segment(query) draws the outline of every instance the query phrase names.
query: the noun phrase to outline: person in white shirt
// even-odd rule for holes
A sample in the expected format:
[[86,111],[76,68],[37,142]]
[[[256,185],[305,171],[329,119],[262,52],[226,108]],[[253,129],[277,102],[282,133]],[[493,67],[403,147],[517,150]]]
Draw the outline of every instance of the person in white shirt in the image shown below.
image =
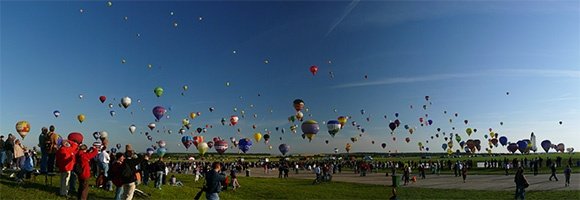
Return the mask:
[[109,153],[107,152],[105,148],[103,148],[103,149],[98,155],[98,160],[99,166],[103,171],[104,176],[107,177],[108,177],[108,171],[109,167],[110,157]]

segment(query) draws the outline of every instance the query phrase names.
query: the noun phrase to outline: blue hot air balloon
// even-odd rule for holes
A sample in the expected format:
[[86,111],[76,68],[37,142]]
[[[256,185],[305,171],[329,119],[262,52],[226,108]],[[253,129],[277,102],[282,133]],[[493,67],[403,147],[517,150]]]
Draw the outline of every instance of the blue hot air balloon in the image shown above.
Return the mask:
[[159,157],[163,157],[165,154],[167,150],[166,148],[158,148],[157,150],[157,154]]
[[545,152],[548,153],[549,150],[552,144],[550,140],[545,140],[541,142],[541,145]]
[[508,144],[508,140],[507,137],[503,136],[502,135],[499,139],[499,143],[500,142],[502,146],[506,146]]
[[522,154],[525,153],[528,147],[528,142],[523,140],[521,140],[517,142],[517,145],[518,149]]
[[279,147],[279,149],[282,154],[283,155],[284,155],[290,150],[290,146],[287,144],[280,144]]
[[245,153],[250,149],[252,145],[252,141],[250,139],[246,138],[239,140],[238,146],[241,151]]

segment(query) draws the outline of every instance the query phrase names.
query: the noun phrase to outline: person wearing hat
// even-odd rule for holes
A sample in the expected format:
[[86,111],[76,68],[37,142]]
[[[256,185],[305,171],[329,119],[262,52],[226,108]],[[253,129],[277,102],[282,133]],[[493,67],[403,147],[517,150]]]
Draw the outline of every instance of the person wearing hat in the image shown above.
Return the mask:
[[78,146],[78,144],[71,140],[64,140],[61,147],[60,147],[55,156],[56,158],[56,163],[59,169],[60,175],[60,190],[59,195],[63,196],[67,196],[69,193],[69,188],[73,185],[75,185],[74,177],[71,179],[72,172],[74,168]]
[[94,158],[100,152],[96,147],[92,147],[88,149],[87,145],[83,144],[79,146],[79,150],[76,156],[76,164],[80,166],[80,171],[78,175],[79,187],[77,194],[77,198],[82,200],[86,200],[88,197],[89,188],[88,185],[88,181],[91,175],[90,172],[90,163],[89,165],[90,160]]

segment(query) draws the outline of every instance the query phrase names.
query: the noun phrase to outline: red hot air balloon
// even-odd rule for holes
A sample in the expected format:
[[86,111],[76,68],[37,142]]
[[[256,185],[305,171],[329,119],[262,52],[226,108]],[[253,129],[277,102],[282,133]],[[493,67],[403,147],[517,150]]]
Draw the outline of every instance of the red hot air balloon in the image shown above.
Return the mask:
[[310,71],[313,75],[317,75],[316,74],[318,70],[318,67],[314,65],[310,67]]
[[100,96],[99,99],[101,103],[104,103],[106,100],[106,96]]

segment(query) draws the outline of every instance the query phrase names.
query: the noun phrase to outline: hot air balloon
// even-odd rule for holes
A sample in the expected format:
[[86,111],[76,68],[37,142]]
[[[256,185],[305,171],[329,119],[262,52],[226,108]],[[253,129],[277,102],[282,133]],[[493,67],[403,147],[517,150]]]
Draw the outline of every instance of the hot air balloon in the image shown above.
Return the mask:
[[252,145],[252,141],[251,140],[247,138],[244,138],[239,141],[238,146],[241,151],[245,153],[250,149]]
[[165,114],[166,110],[164,107],[160,106],[155,106],[157,107],[154,107],[152,111],[153,113],[153,114],[157,120],[160,120],[163,116]]
[[294,107],[297,112],[303,109],[305,105],[304,101],[300,99],[295,99],[293,102]]
[[72,141],[78,144],[82,144],[84,139],[83,135],[81,133],[77,132],[74,132],[70,133],[67,137],[68,140],[71,141]]
[[508,143],[508,138],[504,136],[503,136],[499,138],[499,141],[502,146],[506,146]]
[[382,143],[381,146],[383,149],[386,148],[387,144],[386,143]]
[[154,90],[154,94],[158,97],[162,96],[164,91],[162,87],[156,87]]
[[230,122],[232,126],[235,126],[238,122],[239,119],[238,116],[234,115],[233,114],[230,118]]
[[81,114],[80,113],[77,117],[78,120],[81,124],[85,119],[85,115]]
[[290,146],[287,144],[280,144],[278,148],[280,152],[281,152],[284,157],[286,153],[290,150]]
[[297,111],[295,116],[297,120],[302,121],[302,120],[304,116],[304,115],[301,111]]
[[313,120],[308,120],[301,124],[302,133],[303,132],[308,138],[310,142],[316,134],[317,134],[319,130],[319,126],[317,122]]
[[334,148],[334,153],[338,153],[339,149],[338,148]]
[[327,126],[329,134],[333,137],[338,133],[342,126],[341,125],[339,121],[335,120],[330,120],[327,122]]
[[264,138],[266,145],[268,143],[270,138],[270,134],[266,133],[268,134],[264,134],[263,138]]
[[207,144],[210,149],[213,148],[214,144],[214,141],[208,141]]
[[406,137],[405,140],[408,144],[410,142],[410,138],[408,137]]
[[354,137],[351,137],[350,139],[353,143],[359,140],[357,139],[359,138]]
[[100,96],[99,99],[101,103],[104,103],[106,100],[106,96]]
[[316,75],[317,71],[318,71],[318,67],[314,65],[310,67],[309,71],[314,75]]
[[134,134],[134,133],[136,130],[136,126],[135,125],[131,125],[129,128],[130,133],[133,134]]
[[446,143],[443,143],[441,147],[442,147],[443,150],[446,150],[448,146]]
[[61,111],[55,110],[53,113],[53,114],[57,119],[59,117],[61,113],[59,112]]
[[194,136],[193,139],[193,144],[196,146],[199,144],[203,142],[203,136]]
[[17,121],[15,128],[19,135],[24,139],[26,135],[30,132],[30,124],[26,121],[19,121],[18,123]]
[[110,116],[113,117],[116,115],[116,112],[112,110],[110,112]]
[[566,146],[562,143],[558,143],[560,144],[556,145],[556,150],[560,152],[564,153],[565,147]]
[[158,148],[157,150],[157,154],[159,157],[163,157],[165,154],[167,150],[166,148]]
[[254,135],[254,139],[257,141],[255,142],[259,142],[262,138],[262,134],[258,132],[259,133],[255,133]]
[[351,148],[351,144],[349,143],[347,143],[345,147],[345,149],[347,152],[348,154],[350,152]]
[[190,149],[189,148],[193,143],[193,138],[191,136],[187,135],[185,136],[183,136],[182,139],[181,138],[183,144],[186,149]]
[[125,108],[128,108],[131,104],[132,101],[130,97],[123,97],[121,101],[121,105]]
[[[224,153],[225,153],[225,152],[228,148],[228,143],[226,141],[220,140],[218,141],[216,141],[214,145],[215,149],[220,155]],[[233,143],[235,142],[234,140]]]
[[156,127],[156,124],[154,123],[149,123],[148,125],[148,129],[149,127],[151,131],[152,130]]
[[341,130],[347,122],[348,118],[349,117],[343,116],[338,117],[338,120],[337,120],[341,126]]
[[498,146],[498,139],[496,138],[494,138],[489,141],[496,147]]
[[208,144],[205,142],[201,142],[203,143],[199,143],[196,147],[197,147],[197,149],[201,155],[202,156],[206,153],[209,148]]
[[409,128],[409,130],[408,130],[410,134],[413,134],[414,133],[414,129],[413,128]]
[[395,132],[394,131],[397,127],[397,126],[394,122],[390,122],[392,123],[389,123],[389,128],[391,129],[391,133]]
[[544,150],[547,154],[549,150],[551,146],[551,144],[552,144],[550,140],[545,140],[541,142],[541,146]]
[[523,154],[527,152],[528,144],[526,141],[522,140],[521,140],[517,142],[517,146],[519,151]]
[[395,113],[395,117],[398,118],[399,114],[400,113]]
[[470,136],[472,134],[473,130],[471,128],[467,128],[466,131],[467,135]]

